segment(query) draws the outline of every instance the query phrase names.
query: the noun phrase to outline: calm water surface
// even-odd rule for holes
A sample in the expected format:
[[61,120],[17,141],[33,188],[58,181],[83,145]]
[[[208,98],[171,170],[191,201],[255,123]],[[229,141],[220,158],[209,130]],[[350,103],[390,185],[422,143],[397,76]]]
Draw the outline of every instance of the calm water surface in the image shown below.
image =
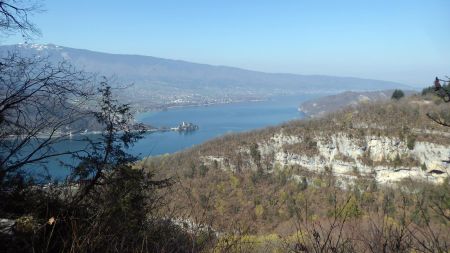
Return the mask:
[[164,132],[148,134],[144,139],[139,141],[133,149],[133,152],[142,156],[157,155],[167,153],[172,153],[201,143],[224,134],[242,132],[279,124],[286,121],[303,118],[304,116],[297,108],[301,102],[310,99],[312,95],[279,97],[260,102],[249,102],[232,104],[216,105],[204,107],[195,107],[171,109],[167,111],[149,112],[138,115],[137,120],[150,124],[156,127],[172,127],[176,126],[183,121],[191,122],[199,126],[199,130],[190,133]]
[[[197,131],[188,133],[170,132],[161,132],[145,134],[144,138],[140,140],[130,149],[131,153],[144,157],[176,152],[204,142],[213,138],[229,133],[235,133],[248,131],[269,126],[274,126],[290,120],[300,119],[304,117],[302,113],[298,111],[299,104],[304,101],[317,97],[319,95],[299,95],[297,96],[289,96],[277,97],[261,102],[246,102],[231,104],[227,104],[196,107],[175,108],[164,111],[145,112],[137,115],[136,119],[141,122],[147,123],[156,127],[175,127],[183,121],[194,123],[200,127]],[[58,179],[64,178],[68,173],[68,169],[61,169],[61,161],[67,163],[75,164],[77,162],[68,156],[61,159],[48,161],[47,166],[50,175]],[[82,148],[87,144],[74,139],[58,144],[55,148],[58,150],[74,150],[78,148]]]

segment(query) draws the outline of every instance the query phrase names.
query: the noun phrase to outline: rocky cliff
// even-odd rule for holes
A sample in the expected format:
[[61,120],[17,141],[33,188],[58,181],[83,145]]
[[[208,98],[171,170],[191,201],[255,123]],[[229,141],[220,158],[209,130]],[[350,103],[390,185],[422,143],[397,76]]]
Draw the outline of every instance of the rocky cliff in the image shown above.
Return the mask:
[[[450,169],[446,162],[450,156],[450,146],[437,144],[429,142],[416,142],[413,147],[408,147],[408,143],[398,138],[382,136],[367,136],[362,139],[355,139],[344,133],[337,133],[331,136],[319,136],[312,141],[316,144],[317,153],[290,152],[285,149],[286,145],[304,144],[305,140],[300,136],[295,136],[279,133],[268,140],[258,143],[258,150],[261,155],[261,159],[271,159],[274,166],[282,166],[297,165],[310,171],[320,173],[330,169],[336,176],[354,180],[357,174],[374,177],[379,183],[390,184],[406,179],[422,180],[433,183],[440,183],[450,175]],[[202,160],[207,164],[217,163],[223,169],[237,170],[237,166],[231,162],[228,156],[203,156]],[[242,156],[250,155],[250,149],[241,149]],[[249,168],[257,169],[256,163],[252,162]]]
[[319,137],[313,141],[316,142],[318,153],[314,155],[306,155],[299,153],[293,153],[285,151],[279,147],[288,143],[297,143],[302,141],[301,138],[279,134],[266,143],[265,149],[275,151],[275,162],[285,165],[297,164],[309,170],[319,172],[329,167],[335,175],[346,176],[352,176],[357,173],[375,176],[376,180],[381,183],[390,183],[399,181],[406,178],[421,179],[433,182],[440,182],[449,174],[450,170],[443,161],[448,159],[450,155],[450,148],[445,146],[427,142],[417,142],[412,149],[408,148],[407,143],[397,138],[393,138],[381,136],[367,136],[362,139],[354,139],[344,133],[338,133],[326,138]]
[[[393,184],[405,179],[421,180],[433,183],[440,183],[450,175],[450,167],[445,161],[449,160],[450,155],[449,130],[434,123],[424,115],[427,112],[435,110],[440,106],[424,101],[419,101],[415,98],[406,101],[364,105],[334,114],[321,119],[290,123],[279,127],[259,132],[226,137],[212,142],[205,147],[201,146],[195,150],[200,150],[201,160],[206,165],[212,165],[228,170],[257,169],[261,168],[270,172],[277,168],[295,166],[314,173],[331,172],[340,178],[355,179],[359,176],[373,177],[378,182],[384,184]],[[230,144],[231,150],[223,149]],[[221,144],[221,149],[213,148]],[[445,103],[441,109],[446,107]]]

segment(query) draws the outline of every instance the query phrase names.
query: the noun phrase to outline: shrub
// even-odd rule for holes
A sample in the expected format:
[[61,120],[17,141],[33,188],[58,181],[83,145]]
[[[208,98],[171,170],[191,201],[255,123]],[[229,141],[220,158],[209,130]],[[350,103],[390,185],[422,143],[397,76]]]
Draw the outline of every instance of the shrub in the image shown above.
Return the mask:
[[402,161],[399,154],[397,152],[397,156],[396,154],[394,161],[393,159],[393,163],[392,161],[394,167],[398,167],[402,165]]
[[396,89],[393,93],[391,99],[399,100],[400,99],[403,97],[404,97],[404,92],[402,90],[398,90]]
[[427,171],[427,167],[425,163],[423,163],[421,164],[421,168],[423,171]]
[[407,137],[407,146],[409,150],[413,150],[415,146],[416,138],[416,136],[415,135],[411,135]]
[[199,170],[198,168],[200,176],[204,177],[207,173],[209,169],[208,167],[203,164],[202,163],[199,167]]

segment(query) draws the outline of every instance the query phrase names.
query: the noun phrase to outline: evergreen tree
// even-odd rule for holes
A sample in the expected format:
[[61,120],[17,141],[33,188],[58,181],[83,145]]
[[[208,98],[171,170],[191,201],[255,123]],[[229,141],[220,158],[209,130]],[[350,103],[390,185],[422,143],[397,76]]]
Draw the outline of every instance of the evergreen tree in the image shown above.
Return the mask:
[[396,89],[393,93],[391,99],[399,100],[400,99],[403,97],[404,97],[404,92],[401,90]]

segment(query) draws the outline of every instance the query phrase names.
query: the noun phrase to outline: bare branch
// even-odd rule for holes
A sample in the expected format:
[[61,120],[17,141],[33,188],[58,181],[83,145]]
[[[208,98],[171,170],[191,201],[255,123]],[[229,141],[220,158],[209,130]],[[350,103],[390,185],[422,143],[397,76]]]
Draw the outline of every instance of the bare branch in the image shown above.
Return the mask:
[[42,11],[41,6],[37,1],[31,0],[0,0],[0,30],[2,33],[7,35],[18,32],[25,38],[30,38],[36,35],[40,35],[40,31],[28,18],[35,13]]

